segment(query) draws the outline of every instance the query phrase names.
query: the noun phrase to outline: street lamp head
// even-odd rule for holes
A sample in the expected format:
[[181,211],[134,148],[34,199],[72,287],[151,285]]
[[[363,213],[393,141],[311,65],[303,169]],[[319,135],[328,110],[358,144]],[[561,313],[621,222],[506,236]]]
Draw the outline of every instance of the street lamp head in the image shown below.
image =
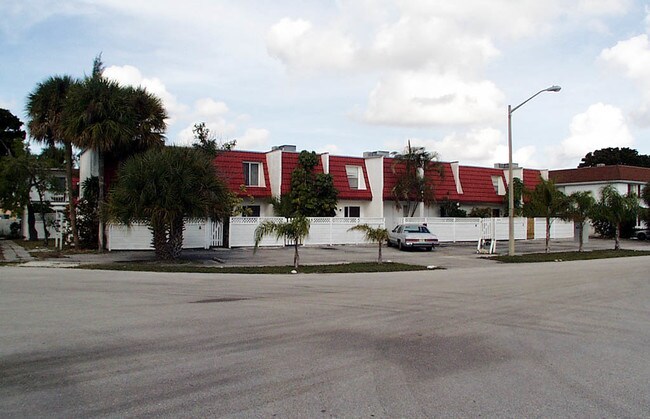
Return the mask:
[[561,87],[556,85],[554,85],[546,89],[545,90],[545,91],[552,92],[557,92],[561,90]]

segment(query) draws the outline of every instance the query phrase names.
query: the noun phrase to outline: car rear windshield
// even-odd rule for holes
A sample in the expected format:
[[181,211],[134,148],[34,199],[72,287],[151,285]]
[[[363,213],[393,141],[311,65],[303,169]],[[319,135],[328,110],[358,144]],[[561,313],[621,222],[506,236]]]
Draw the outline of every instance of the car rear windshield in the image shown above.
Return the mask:
[[406,227],[405,227],[404,231],[408,233],[430,233],[427,227],[421,226],[408,226]]

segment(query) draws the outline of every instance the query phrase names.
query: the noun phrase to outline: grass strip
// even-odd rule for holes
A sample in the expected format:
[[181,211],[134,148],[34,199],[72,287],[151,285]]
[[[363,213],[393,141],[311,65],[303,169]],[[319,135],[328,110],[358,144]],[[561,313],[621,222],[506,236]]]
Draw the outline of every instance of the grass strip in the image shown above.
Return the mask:
[[641,256],[646,256],[650,255],[650,251],[624,250],[593,250],[595,251],[576,252],[578,251],[568,252],[534,253],[511,256],[504,255],[489,257],[489,259],[505,263],[526,263],[547,262],[568,261],[587,260]]
[[[112,263],[110,264],[91,264],[78,266],[77,269],[112,270],[127,271],[168,272],[195,273],[223,273],[246,274],[290,274],[294,266],[261,266],[213,267],[184,264],[138,263]],[[374,272],[417,271],[427,270],[426,266],[397,263],[379,263],[370,262],[366,263],[332,264],[328,265],[309,265],[299,266],[298,273],[310,274],[317,273],[351,273]]]

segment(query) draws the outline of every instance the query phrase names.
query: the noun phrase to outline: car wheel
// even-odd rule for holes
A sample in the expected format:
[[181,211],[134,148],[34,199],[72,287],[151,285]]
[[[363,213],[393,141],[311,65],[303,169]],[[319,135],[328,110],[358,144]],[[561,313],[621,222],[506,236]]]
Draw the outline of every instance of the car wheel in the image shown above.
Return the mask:
[[429,247],[427,247],[426,250],[428,251],[432,251],[433,250],[433,246]]
[[392,244],[390,240],[387,240],[386,246],[388,247],[392,247]]
[[647,237],[645,233],[641,232],[640,231],[637,235],[637,239],[640,240],[646,240]]

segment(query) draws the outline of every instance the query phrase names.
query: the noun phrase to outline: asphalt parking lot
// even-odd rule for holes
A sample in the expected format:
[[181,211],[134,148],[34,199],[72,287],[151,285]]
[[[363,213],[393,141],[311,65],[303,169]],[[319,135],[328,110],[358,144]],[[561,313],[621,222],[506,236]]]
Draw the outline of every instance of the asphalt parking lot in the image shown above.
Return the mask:
[[650,407],[648,387],[650,380],[650,282],[647,274],[650,256],[619,259],[522,265],[486,264],[444,270],[396,273],[319,275],[280,275],[194,274],[96,271],[0,266],[0,409],[3,417],[207,417],[646,417]]
[[[293,265],[293,247],[269,247],[256,250],[252,248],[215,248],[207,250],[193,249],[183,251],[183,259],[203,265],[212,266],[262,266]],[[486,261],[483,254],[477,254],[477,242],[467,243],[443,243],[432,252],[422,250],[400,251],[394,248],[383,247],[383,260],[427,266],[432,265],[448,268],[480,267],[494,262]],[[322,264],[377,261],[377,245],[349,245],[347,246],[308,246],[300,248],[300,264]],[[123,262],[152,261],[156,258],[152,251],[115,251],[101,254],[91,253],[69,255],[65,257],[45,261],[41,260],[31,262],[26,266],[48,266]],[[527,253],[544,252],[544,240],[516,241],[516,253]],[[551,251],[576,251],[579,245],[572,240],[551,240]],[[585,250],[612,249],[615,243],[611,240],[591,239],[585,245]],[[650,250],[650,241],[622,240],[622,249]],[[496,249],[498,253],[507,253],[507,241],[498,241]]]

